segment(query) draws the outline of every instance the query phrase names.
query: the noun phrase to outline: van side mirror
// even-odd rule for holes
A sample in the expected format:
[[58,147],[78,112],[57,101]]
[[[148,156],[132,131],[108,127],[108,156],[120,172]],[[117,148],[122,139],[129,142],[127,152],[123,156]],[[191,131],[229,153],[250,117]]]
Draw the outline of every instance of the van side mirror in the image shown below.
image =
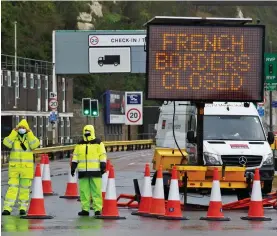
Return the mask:
[[158,126],[158,124],[155,124],[154,127],[154,128],[157,132]]
[[187,139],[189,143],[195,143],[195,140],[194,131],[191,130],[187,132]]
[[274,138],[274,133],[272,132],[268,132],[268,136],[267,139],[269,144],[272,145],[274,142],[275,136]]

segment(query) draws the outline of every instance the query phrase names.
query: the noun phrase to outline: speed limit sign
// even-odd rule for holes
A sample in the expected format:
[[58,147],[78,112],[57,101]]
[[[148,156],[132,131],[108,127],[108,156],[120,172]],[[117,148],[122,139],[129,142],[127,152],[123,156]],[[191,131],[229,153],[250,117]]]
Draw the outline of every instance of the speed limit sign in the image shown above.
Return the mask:
[[127,112],[127,117],[128,121],[132,123],[136,123],[140,120],[141,116],[141,114],[139,110],[135,108],[133,108],[128,111]]
[[53,110],[56,109],[57,109],[58,105],[58,101],[55,99],[50,99],[49,102],[49,108]]
[[143,123],[143,104],[142,106],[143,95],[141,91],[131,91],[129,92],[125,92],[125,112],[126,110],[125,117],[125,124],[128,125],[142,125]]

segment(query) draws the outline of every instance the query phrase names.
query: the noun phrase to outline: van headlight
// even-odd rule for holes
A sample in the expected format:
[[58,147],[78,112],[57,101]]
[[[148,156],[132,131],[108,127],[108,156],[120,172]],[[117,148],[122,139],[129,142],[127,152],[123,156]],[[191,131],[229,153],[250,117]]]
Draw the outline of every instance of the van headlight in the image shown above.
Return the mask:
[[268,154],[264,162],[263,163],[264,167],[266,165],[273,165],[273,153],[269,153],[271,154]]
[[206,152],[204,152],[204,157],[207,165],[219,165],[221,164],[219,160],[220,159],[220,155],[215,154]]

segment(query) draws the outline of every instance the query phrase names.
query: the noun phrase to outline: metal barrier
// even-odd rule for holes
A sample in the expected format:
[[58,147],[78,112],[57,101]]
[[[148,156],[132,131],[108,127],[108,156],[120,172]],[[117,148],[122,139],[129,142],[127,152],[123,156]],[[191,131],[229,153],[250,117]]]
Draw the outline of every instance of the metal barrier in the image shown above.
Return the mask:
[[[147,149],[151,149],[153,144],[153,140],[151,139],[147,139],[149,140],[143,140],[121,141],[105,141],[103,142],[106,148],[107,153],[108,152],[125,151],[140,150]],[[73,152],[75,145],[66,145],[62,146],[58,146],[41,148],[34,150],[34,156],[36,159],[40,158],[40,154],[49,154],[49,158],[52,160],[57,159],[69,158],[71,153]],[[1,165],[2,167],[6,165],[9,161],[9,155],[10,149],[6,148],[3,144],[2,146],[1,155]]]

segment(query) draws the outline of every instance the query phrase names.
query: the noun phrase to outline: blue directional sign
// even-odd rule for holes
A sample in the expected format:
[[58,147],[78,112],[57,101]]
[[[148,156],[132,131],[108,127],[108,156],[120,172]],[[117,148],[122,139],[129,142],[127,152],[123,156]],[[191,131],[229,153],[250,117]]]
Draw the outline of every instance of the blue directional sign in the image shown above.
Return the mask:
[[135,93],[129,94],[127,92],[127,104],[130,105],[134,104],[136,105],[140,105],[141,103],[141,94],[137,93],[139,94],[133,94]]
[[277,101],[273,101],[272,103],[272,107],[275,108],[277,108]]
[[261,107],[260,107],[257,109],[260,117],[263,117],[264,115],[264,109]]
[[57,120],[57,114],[53,111],[51,112],[50,113],[49,120],[52,124],[52,122],[56,122]]

